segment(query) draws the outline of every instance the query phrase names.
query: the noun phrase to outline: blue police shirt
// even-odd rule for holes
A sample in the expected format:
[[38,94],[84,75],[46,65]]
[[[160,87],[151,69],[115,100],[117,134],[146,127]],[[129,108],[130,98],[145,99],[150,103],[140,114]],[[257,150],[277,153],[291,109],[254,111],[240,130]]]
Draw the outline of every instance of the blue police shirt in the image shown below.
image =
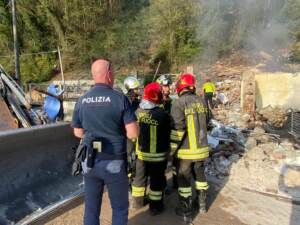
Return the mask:
[[84,128],[84,136],[92,136],[98,138],[102,143],[102,152],[116,155],[126,153],[126,136],[125,125],[136,121],[136,116],[127,97],[118,91],[112,89],[109,85],[103,84],[95,84],[95,86],[78,100],[75,106],[72,121],[72,128]]

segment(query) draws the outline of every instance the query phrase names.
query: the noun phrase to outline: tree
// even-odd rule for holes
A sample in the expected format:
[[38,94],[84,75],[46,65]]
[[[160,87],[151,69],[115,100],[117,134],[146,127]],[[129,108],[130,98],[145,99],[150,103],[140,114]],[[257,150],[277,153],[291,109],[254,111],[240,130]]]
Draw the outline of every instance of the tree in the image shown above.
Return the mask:
[[199,54],[201,47],[196,35],[196,25],[201,12],[201,6],[200,1],[194,0],[178,0],[175,2],[171,0],[150,0],[149,16],[151,33],[151,48],[154,49],[153,53],[153,61],[158,60],[155,58],[164,57],[168,60],[170,64],[177,68],[182,65],[192,61],[194,57]]

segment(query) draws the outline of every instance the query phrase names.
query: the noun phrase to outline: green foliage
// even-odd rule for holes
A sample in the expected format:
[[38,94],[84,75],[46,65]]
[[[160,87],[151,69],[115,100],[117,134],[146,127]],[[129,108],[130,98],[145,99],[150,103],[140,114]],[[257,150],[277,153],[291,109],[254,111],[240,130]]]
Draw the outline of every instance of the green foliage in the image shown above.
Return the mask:
[[300,62],[300,0],[287,0],[288,4],[286,6],[284,10],[286,17],[289,18],[289,24],[292,38],[293,37],[295,41],[295,42],[292,46],[291,55],[291,59],[295,62]]
[[53,57],[46,55],[38,55],[36,56],[32,56],[24,58],[21,58],[21,63],[20,67],[22,72],[22,78],[24,83],[32,82],[37,83],[45,81],[48,81],[51,77],[53,70],[55,66],[55,60]]
[[194,56],[200,53],[200,44],[196,36],[196,32],[197,20],[201,11],[201,5],[199,0],[177,0],[176,3],[171,0],[150,0],[149,17],[152,40],[152,45],[155,50],[154,53],[154,57],[153,61],[161,61],[166,65],[172,65],[176,68],[192,61]]
[[[272,50],[277,47],[284,47],[293,41],[292,54],[293,60],[299,60],[300,26],[300,0],[172,0],[92,0],[88,1],[76,0],[17,0],[17,16],[19,40],[21,53],[21,74],[23,82],[31,80],[38,81],[49,79],[54,64],[58,64],[57,59],[57,54],[41,55],[27,55],[33,53],[56,50],[58,45],[62,50],[64,70],[87,68],[95,58],[103,57],[111,59],[116,67],[124,67],[130,70],[142,68],[153,75],[159,62],[161,61],[160,72],[180,71],[185,65],[203,60],[213,61],[234,49],[245,48],[251,51],[268,49]],[[10,57],[0,57],[0,61],[8,71],[13,72],[13,49],[11,21],[11,8],[8,0],[0,0],[0,55]]]

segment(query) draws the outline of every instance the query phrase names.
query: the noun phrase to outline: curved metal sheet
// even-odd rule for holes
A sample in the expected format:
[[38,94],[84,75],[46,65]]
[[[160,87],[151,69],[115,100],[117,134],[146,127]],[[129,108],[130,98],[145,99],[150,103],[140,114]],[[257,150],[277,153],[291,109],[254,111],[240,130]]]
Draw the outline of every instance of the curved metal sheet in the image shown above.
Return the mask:
[[71,177],[71,167],[73,159],[73,154],[72,147],[77,145],[78,140],[73,137],[72,130],[69,124],[64,123],[60,124],[55,124],[39,126],[3,132],[0,132],[0,152],[1,156],[0,165],[0,219],[15,223],[23,219],[34,212],[45,208],[62,200],[67,196],[79,190],[82,184],[82,177]]

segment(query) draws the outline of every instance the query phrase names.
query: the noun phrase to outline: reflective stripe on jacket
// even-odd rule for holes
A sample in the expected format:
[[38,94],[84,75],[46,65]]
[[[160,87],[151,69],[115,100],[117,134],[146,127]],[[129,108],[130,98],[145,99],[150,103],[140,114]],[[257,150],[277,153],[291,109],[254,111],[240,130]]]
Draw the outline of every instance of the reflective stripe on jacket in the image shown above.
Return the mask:
[[156,107],[148,110],[142,109],[138,109],[137,112],[138,121],[140,130],[140,134],[137,141],[136,146],[136,152],[137,156],[140,160],[152,162],[158,162],[166,160],[167,154],[170,149],[170,138],[171,126],[170,128],[171,121],[170,117],[167,112],[160,108]]
[[172,107],[171,114],[173,121],[171,136],[171,147],[173,151],[177,149],[176,157],[180,159],[195,160],[203,160],[209,156],[209,149],[207,139],[206,117],[207,109],[204,102],[203,102],[202,98],[191,92],[187,92],[180,96],[178,100],[175,101]]

